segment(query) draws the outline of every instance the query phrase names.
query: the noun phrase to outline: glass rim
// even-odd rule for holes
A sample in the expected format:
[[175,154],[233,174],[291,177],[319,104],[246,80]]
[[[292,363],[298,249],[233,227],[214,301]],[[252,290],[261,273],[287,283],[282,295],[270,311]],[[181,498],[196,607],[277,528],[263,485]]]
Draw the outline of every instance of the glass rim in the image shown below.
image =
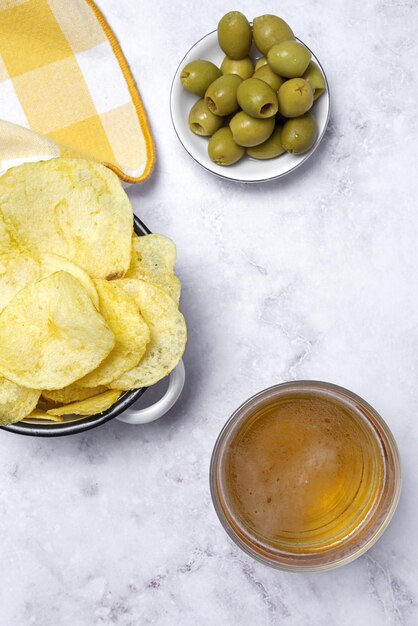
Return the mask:
[[[341,386],[329,382],[313,380],[297,380],[277,384],[260,391],[243,402],[232,414],[224,424],[216,440],[211,457],[209,475],[210,490],[213,506],[222,526],[234,543],[252,558],[274,568],[296,572],[322,571],[339,567],[352,561],[364,554],[381,536],[389,524],[395,512],[401,494],[402,475],[399,450],[390,428],[377,411],[365,400],[353,392]],[[286,558],[283,554],[275,556],[258,553],[251,543],[251,533],[246,534],[247,542],[234,530],[226,515],[219,496],[218,481],[219,474],[218,461],[225,439],[236,425],[243,423],[247,416],[246,412],[251,406],[254,411],[268,398],[277,398],[287,392],[296,390],[326,394],[347,405],[351,402],[360,409],[367,426],[380,441],[385,451],[384,460],[385,470],[389,462],[388,452],[393,466],[393,487],[388,505],[382,514],[378,526],[363,544],[353,549],[350,553],[322,563],[315,562],[315,554],[295,553]],[[379,516],[379,507],[372,512],[370,521]],[[387,482],[387,477],[385,477],[382,492]],[[374,419],[381,432],[369,417]],[[333,552],[338,552],[338,546]],[[382,432],[384,437],[382,442]]]

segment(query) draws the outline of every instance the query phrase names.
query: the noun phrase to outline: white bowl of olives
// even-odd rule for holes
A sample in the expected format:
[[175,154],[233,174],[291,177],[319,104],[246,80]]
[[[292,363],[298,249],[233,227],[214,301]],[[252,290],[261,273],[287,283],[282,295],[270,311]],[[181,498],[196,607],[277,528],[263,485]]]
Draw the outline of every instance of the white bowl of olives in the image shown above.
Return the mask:
[[299,167],[317,148],[325,132],[329,118],[330,102],[328,83],[321,64],[309,48],[295,36],[286,22],[277,16],[263,15],[249,23],[243,14],[233,10],[221,19],[216,30],[203,37],[190,49],[179,64],[172,83],[170,98],[171,117],[179,140],[192,158],[209,171],[224,178],[240,182],[262,182],[280,177]]

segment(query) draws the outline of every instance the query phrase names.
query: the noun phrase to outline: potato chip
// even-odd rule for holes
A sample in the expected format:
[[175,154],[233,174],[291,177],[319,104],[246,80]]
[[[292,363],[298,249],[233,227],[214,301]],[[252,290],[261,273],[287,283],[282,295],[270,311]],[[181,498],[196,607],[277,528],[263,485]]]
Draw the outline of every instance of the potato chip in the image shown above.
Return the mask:
[[0,378],[0,424],[5,425],[17,422],[29,415],[36,406],[41,392],[34,389],[28,389],[14,383],[4,378]]
[[43,278],[57,271],[65,271],[77,278],[88,294],[96,308],[99,309],[99,301],[96,289],[93,281],[87,273],[79,266],[65,258],[59,255],[50,253],[43,253],[40,255],[41,273]]
[[130,265],[125,277],[140,279],[154,284],[160,287],[169,294],[178,306],[180,298],[181,284],[174,272],[174,267],[176,256],[176,249],[174,243],[168,238],[162,235],[154,234],[139,237],[134,234],[132,240]]
[[100,299],[99,309],[105,321],[115,336],[115,345],[112,351],[97,368],[76,383],[81,386],[94,387],[101,385],[106,385],[136,365],[145,353],[146,347],[150,339],[150,332],[147,325],[142,317],[134,300],[114,281],[99,279],[94,282]]
[[2,253],[13,250],[16,247],[8,231],[2,215],[0,215],[0,253]]
[[75,264],[61,256],[49,253],[44,253],[35,258],[26,253],[22,253],[15,250],[0,254],[0,313],[8,303],[9,303],[16,293],[29,284],[60,270],[65,271],[75,276],[86,290],[92,301],[98,309],[98,297],[94,284],[92,280],[85,271]]
[[115,341],[114,336],[92,303],[86,292],[77,279],[67,272],[59,271],[22,289],[5,308],[0,315],[0,374],[25,387],[36,389],[59,389],[68,385],[97,367],[114,347]]
[[112,278],[123,276],[129,266],[133,216],[131,205],[116,175],[109,169],[95,162],[81,159],[58,158],[36,163],[27,163],[8,170],[0,179],[0,210],[7,230],[12,237],[32,254],[48,251],[62,256],[79,265],[93,277]]
[[41,420],[56,422],[63,422],[64,418],[60,416],[49,415],[47,412],[39,408],[35,408],[27,417],[22,420],[24,422],[28,423],[28,422]]
[[120,391],[109,390],[103,393],[81,401],[73,403],[60,407],[48,410],[48,414],[53,416],[72,415],[78,415],[89,416],[102,413],[113,405],[117,401],[121,394]]
[[41,269],[39,263],[33,258],[27,254],[15,251],[0,255],[0,312],[4,309],[7,304],[11,301],[14,295],[29,284],[39,279],[41,275]]
[[[100,386],[93,388],[84,388],[79,386],[76,382],[62,389],[54,390],[44,390],[42,393],[42,397],[49,402],[57,404],[67,404],[83,400],[99,394],[107,390],[106,386]],[[53,408],[51,405],[47,408]]]
[[187,333],[184,318],[171,298],[159,287],[141,280],[133,279],[121,279],[115,282],[124,289],[136,302],[142,315],[150,330],[151,338],[144,356],[137,366],[133,368],[108,385],[110,388],[126,390],[150,386],[169,374],[179,362],[183,354],[187,338]]

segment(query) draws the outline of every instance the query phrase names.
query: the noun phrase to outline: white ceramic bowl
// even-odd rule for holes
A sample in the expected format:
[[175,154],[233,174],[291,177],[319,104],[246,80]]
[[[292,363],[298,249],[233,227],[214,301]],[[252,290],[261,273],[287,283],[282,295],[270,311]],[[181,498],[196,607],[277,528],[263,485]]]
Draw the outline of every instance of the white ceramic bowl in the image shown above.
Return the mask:
[[[182,86],[180,80],[181,71],[186,64],[194,60],[203,59],[211,61],[219,67],[225,55],[219,47],[217,39],[217,32],[213,31],[202,38],[189,50],[180,63],[173,79],[170,96],[170,108],[173,125],[179,139],[185,149],[195,161],[210,172],[227,179],[239,182],[262,182],[281,177],[297,168],[312,155],[322,139],[328,123],[330,108],[330,100],[328,84],[324,70],[318,60],[312,52],[312,60],[316,62],[323,72],[327,87],[326,91],[314,104],[312,111],[318,125],[318,137],[314,145],[307,153],[300,155],[284,154],[277,158],[268,160],[255,160],[246,156],[237,163],[231,166],[219,166],[210,160],[207,150],[208,138],[198,136],[191,132],[188,126],[188,114],[197,97],[185,90]],[[253,46],[251,55],[254,59],[256,51]]]

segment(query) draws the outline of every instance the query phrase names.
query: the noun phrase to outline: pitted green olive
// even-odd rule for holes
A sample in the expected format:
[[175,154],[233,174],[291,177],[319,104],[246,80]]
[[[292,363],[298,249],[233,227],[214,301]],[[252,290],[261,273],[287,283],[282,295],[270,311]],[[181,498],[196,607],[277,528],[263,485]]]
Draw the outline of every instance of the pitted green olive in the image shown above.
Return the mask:
[[237,98],[239,106],[247,113],[253,117],[258,118],[268,118],[274,116],[278,110],[278,104],[276,92],[265,82],[256,78],[251,78],[242,82],[239,86],[237,92]]
[[262,80],[268,84],[273,90],[277,92],[285,80],[281,77],[274,73],[268,64],[266,64],[254,72],[253,77]]
[[306,70],[311,59],[311,55],[307,48],[300,43],[292,40],[288,40],[275,45],[270,49],[267,56],[269,64],[275,73],[281,76],[288,78],[301,77]]
[[313,103],[313,91],[311,85],[305,80],[301,78],[294,78],[283,83],[278,92],[279,113],[285,117],[291,118],[300,116],[307,112],[311,107]]
[[231,11],[222,17],[218,25],[217,31],[219,46],[228,57],[232,59],[242,59],[248,55],[252,41],[252,33],[250,25],[246,17],[240,11]]
[[222,72],[218,67],[211,62],[203,60],[197,60],[188,64],[182,69],[180,77],[181,82],[184,88],[190,92],[200,97],[203,97],[207,89],[212,82],[221,76]]
[[316,140],[318,131],[315,119],[310,112],[304,115],[294,119],[289,120],[284,124],[281,136],[282,144],[286,151],[293,154],[302,154],[308,151],[314,144]]
[[231,114],[238,109],[237,92],[238,88],[242,81],[240,76],[233,74],[228,74],[219,77],[209,86],[205,94],[205,102],[210,111],[216,115],[222,116]]
[[258,145],[267,140],[273,132],[275,124],[274,117],[263,119],[254,118],[243,111],[239,111],[232,119],[230,123],[230,127],[234,141],[239,145],[246,147],[250,147]]
[[248,79],[253,75],[254,71],[254,66],[252,60],[248,57],[237,60],[228,58],[230,57],[225,56],[220,68],[223,74],[235,74],[239,76],[244,80]]
[[292,30],[288,24],[282,19],[274,15],[267,14],[254,18],[253,24],[253,31],[254,43],[263,55],[267,55],[267,54],[271,47],[283,41],[293,39],[294,35]]
[[215,115],[207,108],[204,98],[195,103],[190,111],[188,121],[190,130],[194,133],[201,136],[212,136],[223,124],[223,118]]
[[303,76],[303,78],[309,82],[314,92],[314,101],[318,99],[322,95],[326,89],[326,84],[324,76],[322,72],[318,66],[315,62],[311,61],[308,66],[308,67]]
[[225,166],[234,164],[244,156],[245,152],[244,148],[236,144],[233,139],[231,131],[229,127],[224,127],[216,131],[209,141],[208,148],[208,154],[212,161],[219,165]]
[[247,149],[247,154],[252,158],[260,160],[265,160],[277,157],[285,152],[281,140],[282,126],[276,126],[275,130],[269,138],[263,143],[253,147]]

